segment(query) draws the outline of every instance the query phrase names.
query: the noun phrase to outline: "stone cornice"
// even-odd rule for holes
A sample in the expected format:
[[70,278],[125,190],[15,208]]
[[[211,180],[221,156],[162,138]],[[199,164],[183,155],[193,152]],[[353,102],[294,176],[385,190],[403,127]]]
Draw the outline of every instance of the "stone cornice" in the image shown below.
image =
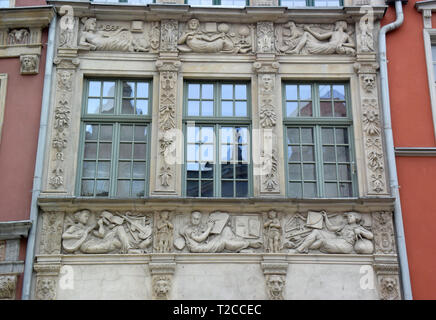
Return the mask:
[[0,240],[11,239],[18,239],[22,237],[27,237],[29,230],[31,226],[31,221],[29,220],[26,220],[22,221],[16,221],[0,222]]
[[[180,21],[186,21],[193,17],[197,18],[201,21],[231,22],[254,23],[260,21],[273,21],[276,23],[282,23],[292,20],[298,23],[306,23],[308,18],[321,23],[326,23],[342,19],[350,21],[355,20],[364,14],[360,12],[360,6],[351,6],[336,8],[297,8],[275,7],[260,7],[254,6],[230,8],[217,6],[213,7],[191,7],[190,5],[166,4],[150,4],[142,6],[137,6],[118,4],[105,4],[91,3],[87,1],[49,1],[48,3],[54,5],[59,10],[61,6],[66,5],[72,6],[75,16],[94,16],[98,19],[118,21],[123,20],[138,20],[157,21],[163,19],[176,19]],[[387,6],[377,6],[372,8],[376,20],[382,19]]]
[[415,3],[415,8],[420,12],[422,12],[424,10],[429,10],[436,11],[436,1],[434,0],[429,0],[427,1],[420,1]]
[[31,6],[27,7],[4,8],[0,9],[0,28],[37,27],[44,27],[48,26],[51,20],[55,13],[53,6]]

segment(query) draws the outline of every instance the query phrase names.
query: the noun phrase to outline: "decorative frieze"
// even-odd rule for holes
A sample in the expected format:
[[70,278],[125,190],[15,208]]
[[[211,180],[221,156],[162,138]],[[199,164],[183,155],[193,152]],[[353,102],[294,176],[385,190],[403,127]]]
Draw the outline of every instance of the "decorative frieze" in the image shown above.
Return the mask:
[[274,53],[274,26],[273,22],[269,22],[266,21],[262,22],[258,22],[257,25],[257,47],[256,52],[259,53]]
[[161,23],[161,29],[160,36],[161,34],[160,46],[160,50],[164,52],[177,52],[178,35],[178,31],[179,25],[177,20],[162,20]]
[[40,247],[39,254],[60,254],[61,250],[61,244],[62,234],[64,222],[64,212],[44,212],[42,215],[42,225],[41,234]]
[[373,218],[373,225],[372,229],[374,233],[374,237],[375,251],[376,254],[395,254],[396,250],[394,228],[392,216],[393,216],[392,212],[386,211],[382,211],[380,212],[375,212],[372,214]]

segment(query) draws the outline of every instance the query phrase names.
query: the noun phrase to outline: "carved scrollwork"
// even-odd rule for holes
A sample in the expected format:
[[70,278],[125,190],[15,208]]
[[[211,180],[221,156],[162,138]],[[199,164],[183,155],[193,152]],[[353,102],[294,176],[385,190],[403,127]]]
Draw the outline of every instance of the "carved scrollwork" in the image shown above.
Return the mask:
[[14,299],[15,295],[16,285],[16,276],[12,275],[0,275],[0,299]]

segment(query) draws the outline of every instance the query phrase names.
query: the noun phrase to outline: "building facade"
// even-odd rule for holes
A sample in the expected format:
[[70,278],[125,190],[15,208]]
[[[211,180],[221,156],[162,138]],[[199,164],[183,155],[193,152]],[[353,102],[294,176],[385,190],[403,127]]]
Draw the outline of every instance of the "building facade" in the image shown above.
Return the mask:
[[393,199],[390,194],[383,134],[377,56],[377,37],[386,6],[379,1],[368,5],[327,1],[281,3],[266,1],[219,3],[107,3],[83,1],[49,1],[58,11],[53,78],[37,229],[35,259],[30,297],[40,299],[402,299],[393,220]]
[[16,299],[21,297],[26,246],[26,240],[31,224],[29,217],[32,194],[36,152],[37,149],[46,54],[47,28],[54,14],[54,10],[42,1],[9,1],[0,1],[0,146],[0,187],[2,191],[0,197],[0,299]]

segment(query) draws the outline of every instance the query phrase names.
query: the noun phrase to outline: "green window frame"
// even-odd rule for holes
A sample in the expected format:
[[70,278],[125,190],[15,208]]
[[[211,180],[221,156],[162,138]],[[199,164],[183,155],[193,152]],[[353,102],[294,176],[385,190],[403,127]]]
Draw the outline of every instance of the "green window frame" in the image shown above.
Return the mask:
[[76,195],[83,197],[140,198],[147,196],[148,191],[149,162],[151,126],[152,82],[148,79],[99,79],[91,78],[84,81],[84,87],[81,122],[78,173],[76,188]]
[[293,198],[348,198],[357,196],[357,176],[355,162],[355,156],[353,140],[353,126],[349,87],[348,83],[342,82],[283,82],[284,143],[286,162],[287,196]]
[[99,4],[111,4],[115,3],[126,4],[140,5],[144,5],[157,2],[155,1],[157,0],[92,0],[90,1]]
[[252,194],[251,138],[251,95],[249,82],[243,81],[234,82],[222,81],[184,81],[184,127],[185,143],[183,195],[187,197],[201,197],[246,198]]
[[249,6],[249,0],[185,0],[185,4],[193,5],[212,6]]
[[279,6],[284,6],[292,8],[305,7],[342,7],[343,5],[343,0],[279,0]]

